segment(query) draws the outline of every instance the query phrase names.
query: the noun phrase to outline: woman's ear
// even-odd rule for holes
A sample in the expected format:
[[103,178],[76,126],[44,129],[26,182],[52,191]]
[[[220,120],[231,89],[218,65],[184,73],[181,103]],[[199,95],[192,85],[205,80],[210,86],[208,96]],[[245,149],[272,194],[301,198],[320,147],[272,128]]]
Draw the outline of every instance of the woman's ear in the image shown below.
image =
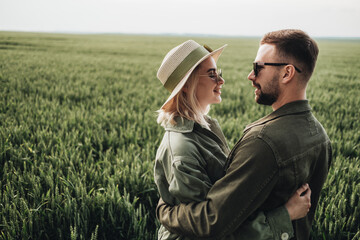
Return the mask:
[[188,88],[187,84],[185,84],[182,89],[183,92],[187,93],[188,92]]

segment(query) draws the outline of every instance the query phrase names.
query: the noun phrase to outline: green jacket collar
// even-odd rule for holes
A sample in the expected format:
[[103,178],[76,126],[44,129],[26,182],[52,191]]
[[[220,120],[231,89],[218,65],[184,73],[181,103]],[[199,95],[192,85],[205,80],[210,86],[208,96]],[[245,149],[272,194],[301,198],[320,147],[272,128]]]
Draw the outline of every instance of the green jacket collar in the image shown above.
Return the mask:
[[[175,132],[184,133],[192,132],[194,129],[195,125],[196,125],[201,128],[203,128],[208,130],[210,130],[205,127],[197,123],[195,123],[195,121],[180,117],[176,117],[175,120],[178,123],[175,125],[173,125],[169,123],[165,126],[165,130],[167,131],[171,131]],[[210,128],[212,129],[213,127],[218,128],[220,128],[217,121],[206,115],[207,116],[204,116],[207,122],[210,124]]]
[[191,120],[185,119],[187,118],[176,117],[175,120],[178,123],[175,125],[173,125],[169,123],[165,126],[165,130],[168,131],[170,131],[182,133],[188,133],[193,131],[194,126],[195,122]]
[[284,105],[275,111],[264,117],[246,126],[244,130],[244,132],[255,126],[261,125],[266,123],[277,118],[287,115],[290,115],[308,111],[311,111],[311,108],[308,102],[308,100],[299,100],[297,101],[291,102]]

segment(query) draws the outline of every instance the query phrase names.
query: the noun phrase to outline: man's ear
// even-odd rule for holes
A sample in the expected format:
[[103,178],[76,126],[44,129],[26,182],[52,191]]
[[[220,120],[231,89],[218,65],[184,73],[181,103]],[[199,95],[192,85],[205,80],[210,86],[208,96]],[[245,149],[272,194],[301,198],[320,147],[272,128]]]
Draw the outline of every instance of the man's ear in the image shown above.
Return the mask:
[[294,78],[295,72],[296,71],[294,66],[292,65],[289,65],[285,66],[283,73],[282,79],[282,83],[286,84],[290,82]]

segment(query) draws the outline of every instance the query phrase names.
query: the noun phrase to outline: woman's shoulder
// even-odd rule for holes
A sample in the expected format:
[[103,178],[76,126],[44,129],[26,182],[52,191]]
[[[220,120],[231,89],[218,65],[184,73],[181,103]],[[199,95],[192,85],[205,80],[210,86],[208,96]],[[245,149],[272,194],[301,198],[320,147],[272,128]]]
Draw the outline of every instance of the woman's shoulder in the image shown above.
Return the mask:
[[192,152],[197,150],[195,136],[196,135],[192,132],[183,132],[171,131],[167,131],[166,134],[167,135],[165,140],[167,145],[174,155],[185,155],[192,154]]
[[158,152],[167,152],[168,154],[181,156],[182,155],[191,155],[192,151],[196,151],[196,144],[194,140],[196,137],[194,131],[194,121],[186,119],[182,119],[178,117],[175,125],[169,123],[164,126],[165,132],[161,143],[159,147]]

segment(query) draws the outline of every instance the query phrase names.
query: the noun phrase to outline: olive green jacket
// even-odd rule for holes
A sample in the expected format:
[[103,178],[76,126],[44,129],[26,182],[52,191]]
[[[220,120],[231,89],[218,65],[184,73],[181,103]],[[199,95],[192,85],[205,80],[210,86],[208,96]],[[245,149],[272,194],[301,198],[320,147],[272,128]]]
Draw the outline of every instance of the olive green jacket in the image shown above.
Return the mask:
[[[224,167],[227,157],[230,152],[224,136],[217,121],[208,117],[207,121],[210,125],[210,130],[192,121],[184,119],[177,118],[177,126],[169,125],[165,127],[166,131],[157,152],[154,171],[155,175],[155,182],[158,188],[161,198],[167,203],[173,205],[177,205],[181,203],[199,202],[205,200],[207,194],[212,185],[225,174]],[[268,218],[262,211],[253,216],[234,234],[223,239],[226,239],[245,239],[281,239],[275,237],[274,231],[278,231],[287,232],[291,237],[293,234],[292,225],[287,211],[284,207],[268,212]],[[164,226],[161,226],[158,233],[158,239],[189,239],[174,233],[169,232]],[[247,192],[239,193],[246,201],[247,197]],[[273,229],[269,226],[272,222]],[[282,223],[276,225],[276,221]]]
[[[159,204],[157,210],[157,215],[161,223],[173,232],[196,238],[210,236],[214,239],[221,239],[227,234],[235,231],[258,210],[265,212],[283,205],[302,184],[309,183],[312,192],[311,197],[311,206],[310,211],[306,217],[293,222],[296,239],[309,239],[310,232],[312,223],[322,187],[326,179],[332,156],[330,141],[324,129],[313,115],[307,100],[302,100],[289,103],[281,107],[267,116],[247,126],[242,137],[234,147],[228,158],[225,176],[216,182],[209,191],[205,201],[174,206]],[[276,237],[280,236],[286,238],[287,233],[275,230]],[[269,217],[269,225],[272,222]]]

